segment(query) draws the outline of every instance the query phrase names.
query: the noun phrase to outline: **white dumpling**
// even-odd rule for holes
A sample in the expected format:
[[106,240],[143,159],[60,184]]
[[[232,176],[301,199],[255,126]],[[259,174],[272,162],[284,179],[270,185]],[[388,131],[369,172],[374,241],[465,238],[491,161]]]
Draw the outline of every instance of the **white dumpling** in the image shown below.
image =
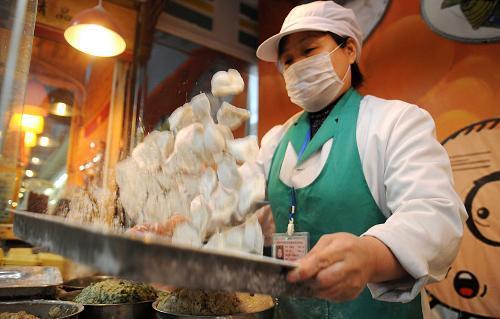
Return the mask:
[[184,222],[177,225],[173,233],[172,239],[172,243],[175,244],[186,245],[191,247],[198,248],[202,247],[202,240],[198,232],[195,227],[188,222]]
[[211,115],[210,101],[204,92],[193,97],[190,102],[194,116],[196,120],[204,125],[207,125],[214,122]]
[[208,167],[203,174],[200,180],[199,190],[200,194],[204,197],[205,200],[208,200],[217,187],[217,182],[218,184],[216,172],[210,167]]
[[147,188],[145,185],[149,179],[150,175],[145,171],[140,169],[137,163],[130,157],[116,164],[115,177],[119,189],[120,197],[120,201],[128,217],[135,222],[142,218],[142,209],[147,197]]
[[239,200],[237,214],[235,214],[238,220],[243,220],[247,214],[252,213],[257,202],[264,200],[265,196],[265,191],[266,185],[265,176],[255,163],[246,162],[238,168],[239,174],[244,182],[239,190]]
[[226,142],[224,136],[221,132],[216,126],[215,124],[211,123],[205,126],[204,135],[204,145],[206,152],[207,152],[213,155],[219,155],[224,151],[226,146]]
[[193,225],[198,231],[202,240],[206,238],[209,222],[211,218],[211,212],[208,205],[206,201],[201,194],[193,199],[190,206],[190,218]]
[[153,132],[146,136],[144,140],[135,147],[132,151],[132,157],[139,167],[143,169],[147,170],[151,172],[155,172],[159,170],[162,162],[162,156],[159,148],[155,140],[158,132]]
[[235,158],[237,162],[241,163],[248,162],[254,162],[257,158],[259,152],[259,148],[256,136],[251,135],[246,137],[227,141],[227,148],[230,154]]
[[208,241],[203,247],[204,248],[218,250],[223,250],[224,248],[224,243],[223,234],[220,232],[216,232],[210,237]]
[[239,127],[246,121],[250,118],[250,114],[248,110],[236,107],[226,102],[223,102],[220,108],[217,113],[217,119],[218,123],[226,126],[233,130],[237,129]]
[[209,229],[212,231],[230,224],[234,213],[236,212],[238,204],[238,194],[234,191],[232,191],[226,188],[219,182],[217,189],[212,195],[208,203],[211,211],[212,212],[212,216]]
[[174,149],[175,136],[172,132],[168,131],[158,132],[160,131],[153,131],[147,136],[151,135],[154,139],[154,143],[155,142],[161,154],[162,160],[164,161],[170,156]]
[[243,250],[246,252],[262,255],[263,253],[264,242],[264,238],[261,226],[256,215],[251,216],[245,223],[243,241]]
[[192,106],[187,103],[180,107],[179,107],[170,115],[168,120],[169,124],[170,130],[174,132],[178,132],[185,127],[195,122]]
[[186,151],[191,152],[197,154],[201,154],[205,152],[204,145],[204,129],[202,124],[198,123],[194,123],[180,130],[175,137],[174,150],[176,152]]
[[223,136],[226,142],[234,139],[233,133],[232,132],[230,128],[226,126],[220,124],[216,124],[216,127],[220,132]]
[[214,96],[222,96],[235,95],[243,92],[244,88],[244,83],[243,79],[238,71],[234,69],[230,69],[227,71],[219,71],[214,74],[211,81],[211,91]]
[[222,185],[228,189],[233,190],[238,190],[242,182],[240,174],[239,174],[235,159],[231,156],[225,155],[220,160],[217,164],[218,164],[217,171],[217,175],[218,179]]

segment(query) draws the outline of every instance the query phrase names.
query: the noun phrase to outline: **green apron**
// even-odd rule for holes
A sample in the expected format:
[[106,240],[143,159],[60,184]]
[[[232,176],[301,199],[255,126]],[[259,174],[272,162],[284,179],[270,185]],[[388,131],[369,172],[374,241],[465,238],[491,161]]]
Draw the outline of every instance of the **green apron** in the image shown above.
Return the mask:
[[[327,160],[319,176],[308,186],[296,190],[295,232],[310,232],[310,247],[314,246],[322,235],[340,232],[348,232],[359,236],[373,226],[385,222],[385,218],[374,200],[364,177],[356,140],[356,128],[360,102],[362,98],[354,89],[349,89],[339,101],[307,146],[297,165],[308,159],[311,155],[320,150],[325,142],[333,137],[333,144]],[[405,319],[422,318],[421,301],[419,296],[409,303],[393,303],[374,300],[366,287],[359,297],[352,301],[341,303],[332,303],[322,300],[314,299],[280,298],[275,317],[284,319],[301,318],[338,318],[359,319],[364,318]],[[290,188],[279,179],[281,168],[289,141],[298,154],[309,128],[308,114],[304,112],[290,128],[280,142],[273,156],[268,182],[268,196],[270,201],[277,233],[285,233],[287,229],[290,204]]]

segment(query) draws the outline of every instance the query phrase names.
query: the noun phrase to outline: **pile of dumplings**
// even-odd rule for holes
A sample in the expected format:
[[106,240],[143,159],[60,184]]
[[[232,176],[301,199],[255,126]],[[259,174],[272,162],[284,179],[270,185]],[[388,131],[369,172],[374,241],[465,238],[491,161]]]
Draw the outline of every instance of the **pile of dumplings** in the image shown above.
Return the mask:
[[[211,107],[209,99],[205,93],[201,93],[174,111],[168,119],[169,131],[153,131],[133,150],[131,156],[117,164],[116,179],[119,189],[119,199],[129,219],[136,225],[129,231],[146,233],[151,232],[169,237],[176,244],[215,249],[236,250],[249,253],[262,254],[263,246],[263,238],[262,231],[255,212],[255,205],[265,197],[265,179],[263,173],[257,168],[256,161],[259,150],[257,139],[254,135],[235,139],[231,133],[248,120],[250,115],[248,111],[224,102],[220,106],[214,119],[211,115]],[[231,69],[227,71],[219,71],[213,77],[211,83],[213,95],[220,97],[240,94],[244,88],[244,82],[238,71]]]

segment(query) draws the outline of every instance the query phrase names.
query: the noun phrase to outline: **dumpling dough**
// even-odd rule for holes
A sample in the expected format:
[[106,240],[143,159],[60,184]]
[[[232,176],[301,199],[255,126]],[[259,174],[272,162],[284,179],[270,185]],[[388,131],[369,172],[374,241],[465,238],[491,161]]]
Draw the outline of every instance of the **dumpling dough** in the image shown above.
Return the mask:
[[226,126],[233,130],[237,129],[239,127],[246,121],[250,118],[250,114],[248,110],[236,107],[227,102],[223,102],[220,108],[217,113],[217,119],[218,123]]
[[204,92],[193,97],[190,102],[194,116],[197,121],[201,123],[205,126],[214,122],[210,113],[210,102],[208,98]]
[[238,163],[242,163],[247,162],[253,163],[257,158],[259,152],[259,148],[256,136],[251,135],[246,137],[227,141],[227,147],[230,154],[235,158]]
[[266,183],[264,174],[259,170],[255,163],[253,164],[247,162],[238,168],[238,170],[243,182],[239,191],[239,200],[237,213],[235,214],[238,220],[242,220],[249,214],[253,212],[256,202],[264,200]]
[[233,190],[238,190],[241,184],[241,177],[238,171],[238,166],[237,168],[236,161],[230,156],[225,154],[218,163],[217,171],[217,175],[218,179],[222,185],[228,189]]
[[211,83],[211,91],[214,96],[222,96],[235,95],[243,92],[244,88],[244,83],[243,79],[238,71],[234,69],[230,69],[227,71],[220,71],[215,73],[212,78]]
[[207,235],[207,231],[210,219],[211,219],[211,212],[208,205],[206,201],[202,195],[197,195],[199,196],[195,197],[191,203],[190,210],[190,216],[192,224],[197,230],[201,237],[203,241]]
[[170,115],[168,120],[169,124],[170,130],[174,132],[178,132],[185,127],[195,122],[195,120],[192,108],[190,104],[187,103],[180,107],[179,107]]

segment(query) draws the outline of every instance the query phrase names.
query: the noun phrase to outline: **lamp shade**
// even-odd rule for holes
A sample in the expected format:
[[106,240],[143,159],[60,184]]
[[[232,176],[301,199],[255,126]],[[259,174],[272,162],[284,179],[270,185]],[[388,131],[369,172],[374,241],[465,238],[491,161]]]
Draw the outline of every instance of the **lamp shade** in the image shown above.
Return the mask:
[[105,9],[100,4],[92,8],[83,11],[74,16],[69,26],[64,33],[64,37],[69,44],[78,50],[94,56],[105,57],[115,56],[121,54],[126,49],[126,44],[119,27]]
[[59,88],[49,93],[50,113],[54,114],[54,115],[66,117],[67,116],[71,116],[73,112],[73,107],[74,97],[72,92],[65,89]]

